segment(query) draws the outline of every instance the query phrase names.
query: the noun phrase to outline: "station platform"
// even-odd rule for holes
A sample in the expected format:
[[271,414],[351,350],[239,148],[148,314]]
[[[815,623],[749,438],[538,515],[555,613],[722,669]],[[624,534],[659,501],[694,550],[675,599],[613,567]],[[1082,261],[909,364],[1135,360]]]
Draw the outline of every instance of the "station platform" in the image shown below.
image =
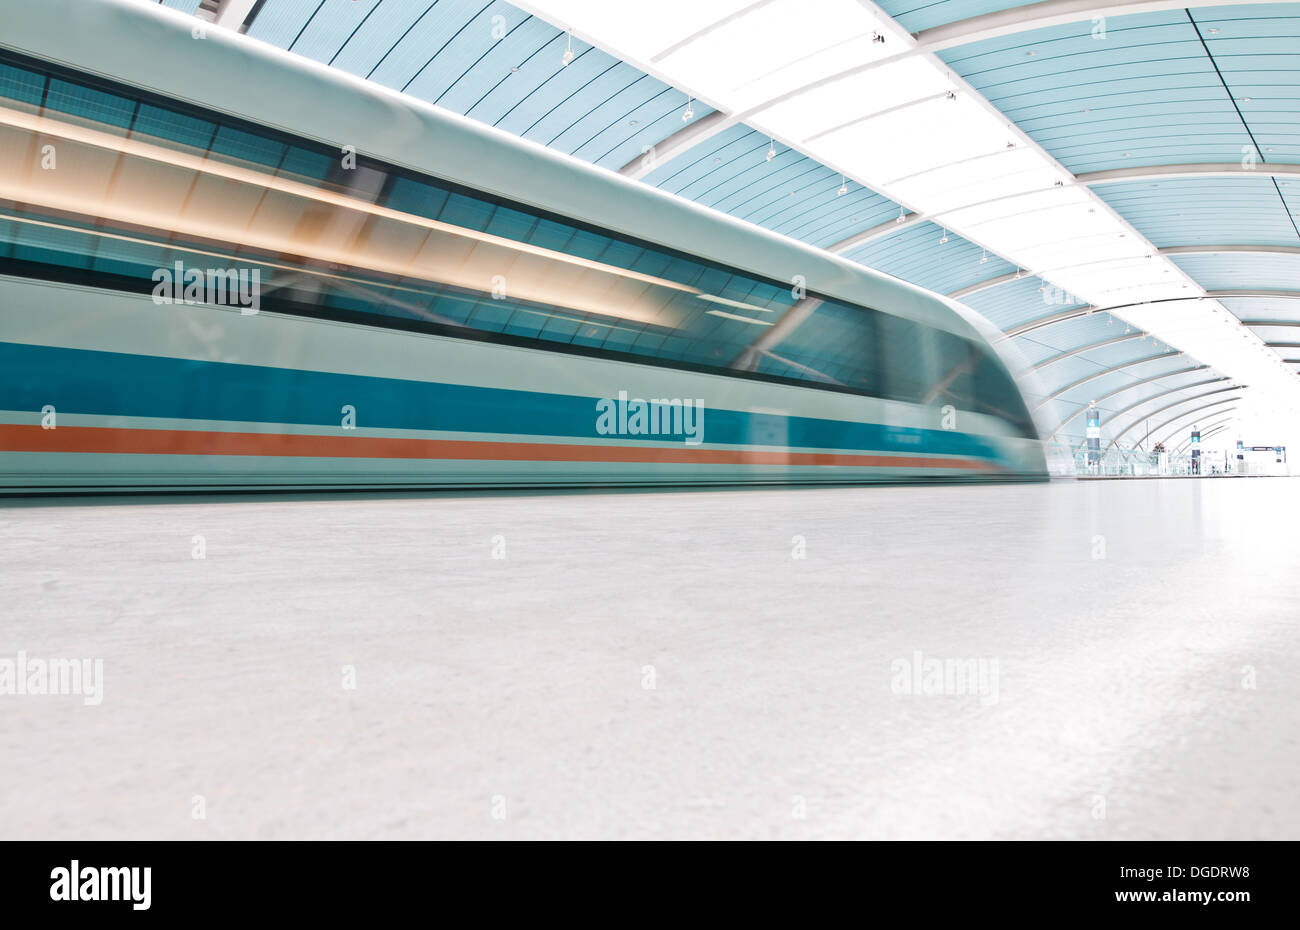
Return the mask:
[[1273,839],[1300,833],[1294,795],[1300,752],[1293,711],[1300,699],[1300,586],[1291,516],[1300,511],[1300,481],[1144,480],[1025,485],[622,493],[6,502],[0,508],[4,656],[102,658],[102,703],[86,708],[80,696],[0,696],[6,791],[0,794],[0,834],[8,838],[918,838]]

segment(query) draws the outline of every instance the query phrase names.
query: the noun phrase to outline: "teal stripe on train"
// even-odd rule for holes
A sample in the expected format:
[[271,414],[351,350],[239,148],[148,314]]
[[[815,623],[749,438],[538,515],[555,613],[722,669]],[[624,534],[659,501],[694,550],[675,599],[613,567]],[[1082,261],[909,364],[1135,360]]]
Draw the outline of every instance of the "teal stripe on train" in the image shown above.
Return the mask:
[[[357,425],[370,428],[489,433],[598,439],[594,397],[417,381],[272,367],[0,342],[0,409],[38,411],[49,403],[61,413],[189,420],[234,421],[338,427],[343,404],[357,408]],[[763,443],[776,422],[784,421],[787,447],[961,455],[989,459],[1000,458],[995,447],[980,437],[954,432],[706,408],[704,443],[742,445]],[[681,435],[637,436],[640,441],[682,442]],[[670,383],[673,372],[665,369],[664,380]]]

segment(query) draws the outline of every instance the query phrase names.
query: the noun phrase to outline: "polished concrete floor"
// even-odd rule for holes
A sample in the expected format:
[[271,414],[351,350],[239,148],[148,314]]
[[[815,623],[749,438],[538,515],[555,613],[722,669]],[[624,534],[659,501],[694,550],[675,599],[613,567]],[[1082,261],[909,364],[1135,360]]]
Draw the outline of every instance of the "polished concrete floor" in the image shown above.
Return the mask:
[[1296,540],[1300,479],[1212,479],[997,486],[321,499],[149,500],[127,504],[0,502],[0,658],[102,658],[102,704],[74,695],[0,695],[0,838],[832,837],[837,838],[1295,838],[1300,835],[1300,563]]

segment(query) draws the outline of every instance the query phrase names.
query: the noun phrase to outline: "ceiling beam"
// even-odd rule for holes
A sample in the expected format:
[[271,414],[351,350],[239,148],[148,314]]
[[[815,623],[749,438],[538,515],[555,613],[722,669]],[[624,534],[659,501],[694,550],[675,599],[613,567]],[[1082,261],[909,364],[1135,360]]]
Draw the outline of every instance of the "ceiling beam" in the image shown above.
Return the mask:
[[980,291],[1008,283],[1023,279],[1028,276],[1018,270],[1014,273],[1009,273],[956,290],[946,295],[953,299],[958,299]]
[[[1254,245],[1207,245],[1203,246],[1179,246],[1162,248],[1157,250],[1161,255],[1240,253],[1300,255],[1300,246]],[[947,294],[949,298],[958,299],[983,290],[1035,276],[1034,272],[1018,271],[977,283]],[[1225,296],[1258,297],[1271,296],[1300,298],[1300,292],[1274,292],[1250,290],[1241,292],[1227,291],[1206,291],[1207,297]],[[872,228],[873,238],[889,234],[891,230],[888,223]],[[909,221],[913,216],[918,220],[924,219],[920,215],[910,214]],[[1196,299],[1192,298],[1173,298],[1179,300]]]
[[1221,163],[1198,163],[1127,167],[1082,173],[1076,176],[1077,183],[1089,186],[1138,180],[1156,180],[1201,177],[1251,177],[1300,178],[1300,165],[1259,162],[1248,168],[1237,162]]
[[[1107,417],[1106,423],[1111,426],[1121,417],[1151,402],[1174,393],[1232,380],[1225,376],[1218,376],[1197,382],[1170,387],[1142,398],[1114,412]],[[1138,416],[1139,421],[1147,417]]]
[[[1143,416],[1136,417],[1129,425],[1113,436],[1107,448],[1113,448],[1123,436],[1136,426],[1170,409],[1211,396],[1227,392],[1240,391],[1244,387],[1240,385],[1232,385],[1227,387],[1219,388],[1186,398],[1180,399],[1148,413]],[[1114,415],[1111,419],[1146,402],[1146,400]],[[1163,427],[1158,427],[1153,432],[1157,431]]]
[[[1066,322],[1091,313],[1109,313],[1135,307],[1164,303],[1186,302],[1200,299],[1198,295],[1102,307],[1092,306],[1081,306],[1057,313],[1033,319],[1004,331],[1003,338],[1016,337],[1040,328]],[[1300,291],[1264,291],[1249,289],[1223,290],[1206,291],[1204,297],[1210,299],[1233,298],[1286,299],[1300,299]],[[1068,357],[1072,352],[1064,354],[1052,360]],[[1139,336],[1148,334],[1139,332]],[[1038,365],[1051,364],[1045,362]]]
[[1228,244],[1224,245],[1196,245],[1165,247],[1158,250],[1160,254],[1166,255],[1189,254],[1242,253],[1265,254],[1279,254],[1300,255],[1300,246],[1276,245],[1255,245]]
[[[1229,378],[1220,376],[1202,381],[1196,381],[1191,384],[1181,384],[1172,388],[1167,388],[1157,392],[1132,403],[1121,410],[1116,411],[1106,419],[1106,423],[1114,423],[1115,419],[1120,418],[1128,412],[1163,397],[1169,397],[1170,394],[1176,394],[1182,390],[1190,390],[1193,388],[1204,388],[1205,385],[1212,384],[1221,384]],[[1112,447],[1119,442],[1119,438],[1135,425],[1144,420],[1151,419],[1149,416],[1141,416],[1116,435],[1110,443]],[[1196,397],[1189,397],[1153,412],[1160,412],[1177,406],[1188,401],[1195,401]],[[1236,386],[1233,385],[1221,390],[1237,390]],[[1216,392],[1213,391],[1208,394],[1217,394],[1223,392]]]
[[1043,0],[1035,3],[971,17],[917,32],[914,36],[920,48],[926,51],[939,51],[971,43],[1044,28],[1107,17],[1175,10],[1208,6],[1225,6],[1245,4],[1253,0],[1129,0],[1125,2],[1100,2],[1096,0]]
[[[1151,435],[1159,432],[1171,424],[1176,424],[1159,442],[1167,444],[1179,430],[1194,425],[1203,411],[1227,404],[1235,404],[1240,398],[1234,397],[1207,404],[1179,414],[1166,420],[1158,427],[1152,430]],[[1209,416],[1216,416],[1238,410],[1236,406],[1221,411],[1217,411]]]
[[[1133,359],[1100,370],[1083,377],[1077,381],[1072,381],[1063,388],[1057,388],[1052,394],[1048,394],[1035,408],[1044,407],[1062,395],[1107,375],[1111,375],[1126,368],[1162,359],[1172,358],[1176,355],[1182,355],[1182,352],[1161,352],[1161,355],[1146,355],[1139,359]],[[1184,368],[1183,371],[1194,371],[1198,368],[1205,368],[1209,365],[1196,365],[1196,368]],[[1170,372],[1165,375],[1153,375],[1148,381],[1175,374]]]
[[1070,349],[1049,357],[1031,366],[1027,371],[1036,372],[1053,364],[1090,350],[1096,349],[1123,342],[1146,337],[1147,333],[1140,331],[1109,338],[1080,347]]
[[668,162],[702,142],[735,124],[723,111],[715,110],[670,135],[631,160],[619,169],[620,174],[635,179],[642,179],[661,165]]
[[914,213],[904,215],[901,220],[897,218],[886,221],[831,245],[826,247],[826,251],[837,254],[841,254],[866,243],[884,237],[922,222],[924,218],[919,214]]
[[1039,317],[1018,325],[1004,331],[1004,338],[1011,338],[1022,335],[1037,329],[1082,317],[1094,312],[1094,308],[1084,305],[1041,317]]
[[1213,298],[1248,298],[1271,299],[1300,299],[1300,290],[1292,290],[1228,289],[1226,290],[1207,291],[1205,296]]
[[[1093,399],[1093,403],[1100,403],[1106,400],[1149,383],[1167,378],[1200,370],[1207,370],[1209,366],[1199,365],[1149,377],[1120,387]],[[1055,436],[1062,429],[1087,409],[1088,405],[1080,404],[1077,409],[1058,424],[1048,436]]]

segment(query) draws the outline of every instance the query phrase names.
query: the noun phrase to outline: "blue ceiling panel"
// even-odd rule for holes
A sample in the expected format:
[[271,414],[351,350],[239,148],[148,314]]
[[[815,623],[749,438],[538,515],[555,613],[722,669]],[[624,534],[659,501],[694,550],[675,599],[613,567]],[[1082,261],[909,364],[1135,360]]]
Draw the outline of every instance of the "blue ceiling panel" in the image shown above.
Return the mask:
[[352,34],[376,12],[382,0],[326,0],[323,4],[318,0],[296,0],[285,5],[285,10],[278,9],[269,22],[263,22],[262,12],[258,14],[249,32],[262,39],[262,33],[276,35],[277,39],[266,39],[300,54],[318,61],[330,63]]
[[[1077,407],[1085,407],[1099,396],[1105,398],[1097,402],[1105,419],[1112,419],[1124,408],[1172,389],[1189,389],[1202,383],[1207,390],[1214,386],[1227,386],[1230,382],[1217,380],[1224,377],[1213,369],[1183,370],[1189,367],[1185,359],[1174,359],[1172,364],[1160,369],[1152,369],[1153,373],[1167,372],[1157,381],[1145,381],[1140,377],[1119,373],[1118,380],[1113,376],[1098,380],[1062,395],[1063,412],[1062,419]],[[1171,401],[1177,398],[1177,393],[1167,395]],[[1132,386],[1130,390],[1120,390],[1127,384]],[[1117,389],[1119,392],[1104,397]],[[1167,374],[1181,371],[1181,374]]]
[[[1238,160],[1241,146],[1252,142],[1193,25],[1182,10],[1107,19],[1106,33],[1095,36],[1091,20],[961,46],[940,56],[1071,171],[1081,173],[1121,166]],[[1166,106],[1191,99],[1195,110],[1167,110]]]
[[[1104,311],[1074,318],[1049,326],[1039,328],[1027,333],[1023,338],[1057,352],[1088,345],[1120,335],[1129,326]],[[1131,347],[1125,347],[1132,358],[1142,354],[1134,352]]]
[[914,33],[921,30],[1006,9],[1010,9],[1029,5],[1037,0],[933,0],[927,3],[920,0],[884,0],[877,4],[906,29]]
[[1220,303],[1242,320],[1281,320],[1291,322],[1300,322],[1300,298],[1291,299],[1283,298],[1221,298]]
[[947,243],[940,245],[944,230],[931,222],[925,222],[869,242],[846,253],[846,257],[900,278],[942,293],[949,293],[980,282],[1014,272],[1016,267],[995,255],[987,254],[978,246],[952,235]]
[[1300,235],[1272,177],[1215,177],[1133,182],[1095,185],[1093,190],[1158,247],[1237,244],[1300,245]]
[[643,178],[645,182],[673,193],[679,193],[684,188],[705,178],[712,172],[721,172],[720,166],[739,158],[745,158],[754,148],[754,131],[743,125],[737,125],[728,128],[711,137],[704,143],[675,158],[662,161]]
[[[268,0],[258,12],[248,30],[248,35],[282,48],[291,49],[294,42],[324,5],[323,0]],[[330,14],[340,12],[331,9]],[[394,6],[405,5],[400,3]]]
[[1300,291],[1300,255],[1244,253],[1173,255],[1171,259],[1203,287],[1210,290],[1251,289]]
[[[1204,368],[1189,372],[1184,371],[1198,364],[1182,356],[1172,356],[1132,366],[1100,376],[1061,394],[1058,400],[1063,406],[1060,419],[1093,401],[1098,401],[1104,409],[1117,410],[1139,398],[1154,384],[1170,386],[1176,383],[1176,379],[1186,379],[1182,383],[1218,376],[1213,370]],[[1098,365],[1097,372],[1112,367]],[[1170,375],[1175,372],[1185,372],[1184,374]],[[1151,381],[1157,377],[1161,381]]]
[[[531,17],[520,18],[507,4],[495,3],[484,6],[482,0],[458,0],[465,14],[474,16],[462,25],[454,18],[442,25],[438,33],[439,45],[427,52],[419,69],[402,86],[405,91],[420,98],[468,115],[484,96],[503,83],[518,76],[510,69],[530,65],[528,91],[549,76],[563,74],[560,60],[566,49],[566,39],[550,25]],[[576,41],[572,46],[576,57],[569,66],[585,77],[603,73],[615,65],[615,60]],[[442,0],[435,11],[450,1]]]
[[[1095,372],[1104,367],[1083,357],[1075,355],[1049,365],[1037,373],[1037,377],[1048,395],[1062,387]],[[1024,349],[1026,357],[1036,353],[1036,361],[1041,361],[1045,358],[1057,355],[1058,352],[1021,339],[1016,339],[1017,348]]]
[[[1213,415],[1213,411],[1231,406],[1230,400],[1234,395],[1231,382],[1199,385],[1169,394],[1160,394],[1165,389],[1157,383],[1150,399],[1129,410],[1117,412],[1135,401],[1130,400],[1119,407],[1107,417],[1104,411],[1102,419],[1103,447],[1119,438],[1120,448],[1129,448],[1144,440],[1150,431],[1150,437],[1144,446],[1163,439],[1176,427],[1181,433],[1184,417],[1187,434],[1193,424]],[[1216,405],[1199,413],[1197,409],[1207,405]]]
[[1300,130],[1295,119],[1300,70],[1300,12],[1288,4],[1219,10],[1180,10],[1107,18],[1105,33],[1096,33],[1090,20],[977,42],[945,51],[940,56],[1068,168],[1077,173],[1138,165],[1237,161],[1245,155],[1276,161],[1300,161]]
[[1250,328],[1253,333],[1266,342],[1272,344],[1284,343],[1289,344],[1300,344],[1300,327],[1294,326],[1254,326]]
[[1069,309],[1070,305],[1061,304],[1053,301],[1056,292],[1044,288],[1038,277],[1027,277],[985,289],[960,298],[961,302],[982,315],[996,326],[1004,330]]
[[[346,32],[342,43],[325,58],[332,65],[350,73],[364,77],[370,76],[400,38],[404,36],[433,5],[429,0],[383,0],[366,13],[362,21],[349,30],[344,27],[330,29],[331,35]],[[249,30],[249,34],[297,52],[296,40],[299,32],[306,34],[308,24],[305,18],[292,34],[285,36],[281,26],[274,37],[261,34],[264,16],[273,8],[278,8],[282,0],[269,0]],[[327,20],[338,10],[333,3],[328,11],[321,10]],[[316,48],[317,53],[323,55],[328,50]],[[300,4],[303,0],[287,0],[293,4]],[[350,20],[355,10],[346,11]],[[361,6],[359,2],[342,5]],[[313,24],[313,28],[327,28]]]

